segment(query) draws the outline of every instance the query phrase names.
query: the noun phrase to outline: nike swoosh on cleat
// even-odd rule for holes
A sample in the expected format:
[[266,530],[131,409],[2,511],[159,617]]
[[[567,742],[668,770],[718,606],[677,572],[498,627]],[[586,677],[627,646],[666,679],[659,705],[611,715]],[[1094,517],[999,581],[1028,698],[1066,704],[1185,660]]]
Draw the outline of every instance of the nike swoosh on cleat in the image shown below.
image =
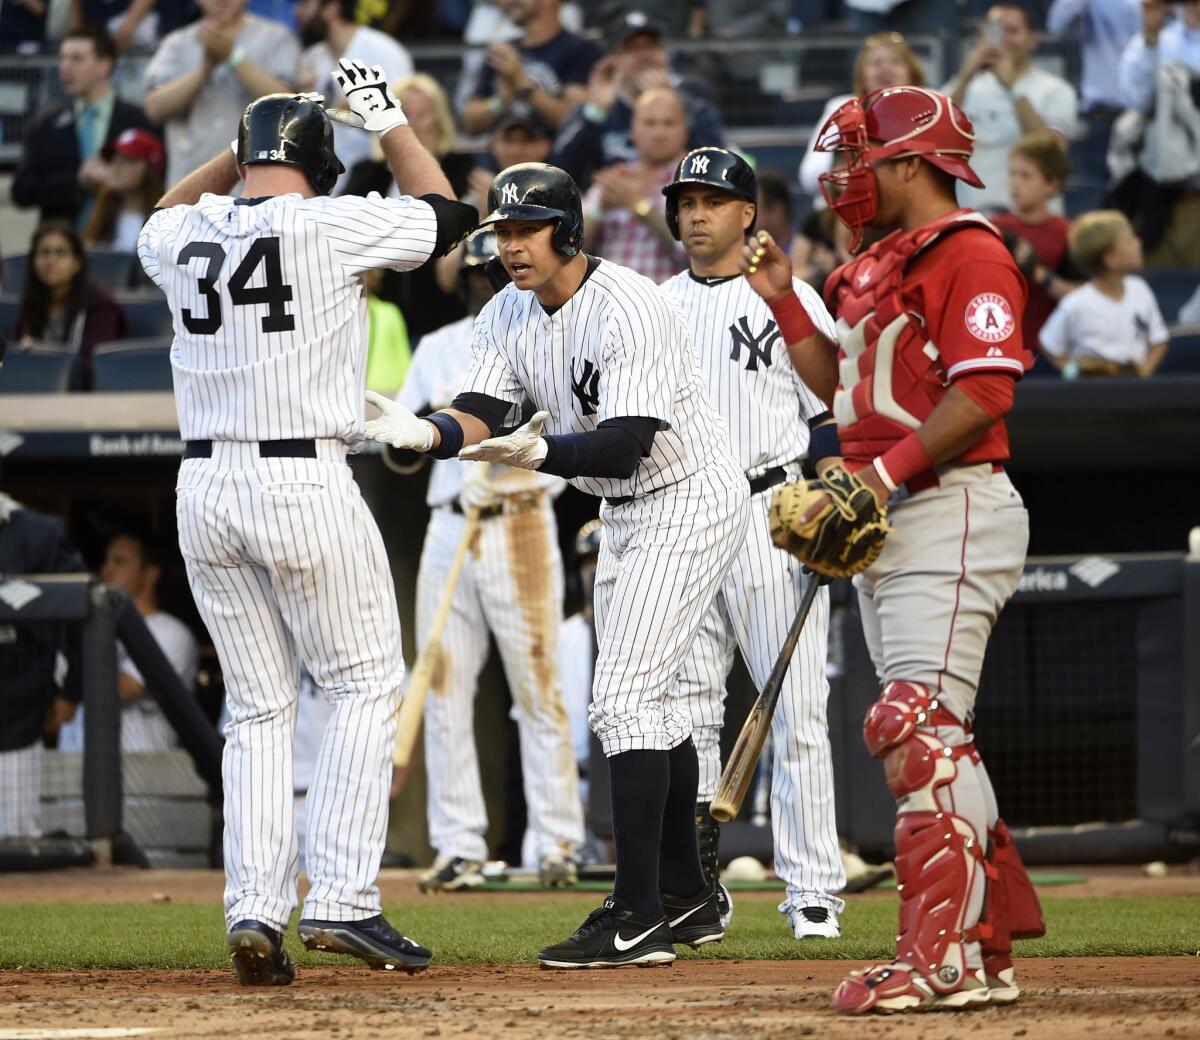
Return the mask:
[[669,922],[669,926],[673,928],[679,925],[689,917],[707,905],[708,903],[704,902],[692,908],[677,918]]
[[613,943],[615,948],[620,952],[625,952],[637,945],[649,936],[660,926],[657,922],[644,932],[630,940],[624,940],[618,930],[614,936]]

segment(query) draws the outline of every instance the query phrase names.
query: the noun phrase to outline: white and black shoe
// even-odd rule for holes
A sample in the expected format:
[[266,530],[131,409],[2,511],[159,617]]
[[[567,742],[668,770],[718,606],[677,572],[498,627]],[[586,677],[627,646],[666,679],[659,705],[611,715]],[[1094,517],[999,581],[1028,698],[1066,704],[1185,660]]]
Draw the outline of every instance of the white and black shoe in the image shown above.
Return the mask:
[[425,893],[441,891],[459,891],[478,887],[486,882],[481,862],[460,857],[438,857],[431,869],[422,874],[418,881],[419,890]]
[[610,896],[601,907],[591,913],[575,933],[564,942],[542,949],[538,955],[542,968],[559,969],[599,968],[629,966],[669,966],[675,959],[671,929],[665,915],[649,920],[638,918],[623,903]]
[[674,944],[697,948],[705,944],[722,941],[725,931],[719,904],[719,894],[707,886],[702,896],[686,900],[663,892],[660,897]]
[[841,934],[838,915],[826,907],[818,906],[807,906],[799,908],[785,904],[780,907],[787,915],[792,928],[794,937],[799,940],[815,938],[840,938]]

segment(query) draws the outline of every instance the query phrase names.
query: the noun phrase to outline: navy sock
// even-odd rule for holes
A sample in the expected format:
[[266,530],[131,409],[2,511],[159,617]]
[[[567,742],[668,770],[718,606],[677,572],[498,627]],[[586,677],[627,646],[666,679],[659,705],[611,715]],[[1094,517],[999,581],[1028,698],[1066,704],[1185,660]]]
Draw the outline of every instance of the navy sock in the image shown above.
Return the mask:
[[695,812],[698,787],[698,760],[693,741],[689,738],[667,753],[670,770],[669,784],[663,819],[659,872],[661,890],[673,895],[685,897],[700,893],[706,884],[699,851]]
[[[608,758],[611,786],[612,815],[616,864],[614,896],[623,901],[638,918],[650,920],[662,915],[659,896],[659,854],[663,830],[664,813],[670,782],[670,765],[667,751],[632,750]],[[696,795],[693,783],[692,801]]]

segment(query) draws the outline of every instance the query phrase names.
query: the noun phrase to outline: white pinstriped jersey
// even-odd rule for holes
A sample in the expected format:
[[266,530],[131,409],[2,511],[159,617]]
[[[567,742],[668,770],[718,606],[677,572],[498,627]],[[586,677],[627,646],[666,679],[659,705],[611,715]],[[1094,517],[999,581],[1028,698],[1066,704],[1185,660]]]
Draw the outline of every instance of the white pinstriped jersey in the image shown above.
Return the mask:
[[608,498],[637,496],[674,484],[723,457],[732,461],[725,425],[705,394],[686,321],[673,302],[650,279],[611,262],[600,261],[573,296],[550,316],[544,311],[533,292],[508,285],[490,301],[477,318],[472,346],[473,364],[461,390],[489,395],[518,407],[526,397],[551,414],[545,432],[559,434],[591,431],[607,419],[634,416],[657,419],[659,427],[650,456],[643,458],[631,479],[576,477],[569,482],[585,493]]
[[[471,365],[471,346],[474,317],[468,316],[427,334],[421,340],[396,399],[415,413],[427,406],[436,409],[447,407],[456,395]],[[427,489],[427,505],[435,507],[451,504],[460,493],[468,470],[487,470],[486,482],[495,493],[503,495],[542,490],[556,495],[565,485],[561,478],[515,467],[450,459],[434,459]]]
[[[826,410],[819,398],[805,385],[796,372],[769,307],[741,275],[710,281],[699,279],[686,270],[662,284],[662,289],[678,302],[689,324],[709,397],[729,427],[735,456],[744,470],[752,476],[802,457],[807,451],[809,432],[806,420]],[[835,341],[835,325],[817,293],[800,279],[793,279],[795,291],[818,329]]]
[[437,219],[429,203],[409,197],[391,201],[373,193],[367,197],[303,198],[297,193],[253,202],[205,193],[194,207],[182,205],[153,213],[139,236],[138,255],[149,277],[166,293],[176,329],[171,355],[180,432],[184,440],[340,439],[355,446],[363,437],[366,348],[366,307],[359,275],[372,268],[414,269],[430,257],[437,239]]

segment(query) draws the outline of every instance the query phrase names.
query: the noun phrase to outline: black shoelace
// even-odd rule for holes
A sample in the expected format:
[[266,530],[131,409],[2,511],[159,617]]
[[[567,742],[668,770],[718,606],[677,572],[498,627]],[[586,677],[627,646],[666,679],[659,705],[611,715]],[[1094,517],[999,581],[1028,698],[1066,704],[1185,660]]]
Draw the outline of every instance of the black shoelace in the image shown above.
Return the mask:
[[609,926],[612,917],[618,912],[615,907],[604,905],[591,912],[572,937],[580,942]]

